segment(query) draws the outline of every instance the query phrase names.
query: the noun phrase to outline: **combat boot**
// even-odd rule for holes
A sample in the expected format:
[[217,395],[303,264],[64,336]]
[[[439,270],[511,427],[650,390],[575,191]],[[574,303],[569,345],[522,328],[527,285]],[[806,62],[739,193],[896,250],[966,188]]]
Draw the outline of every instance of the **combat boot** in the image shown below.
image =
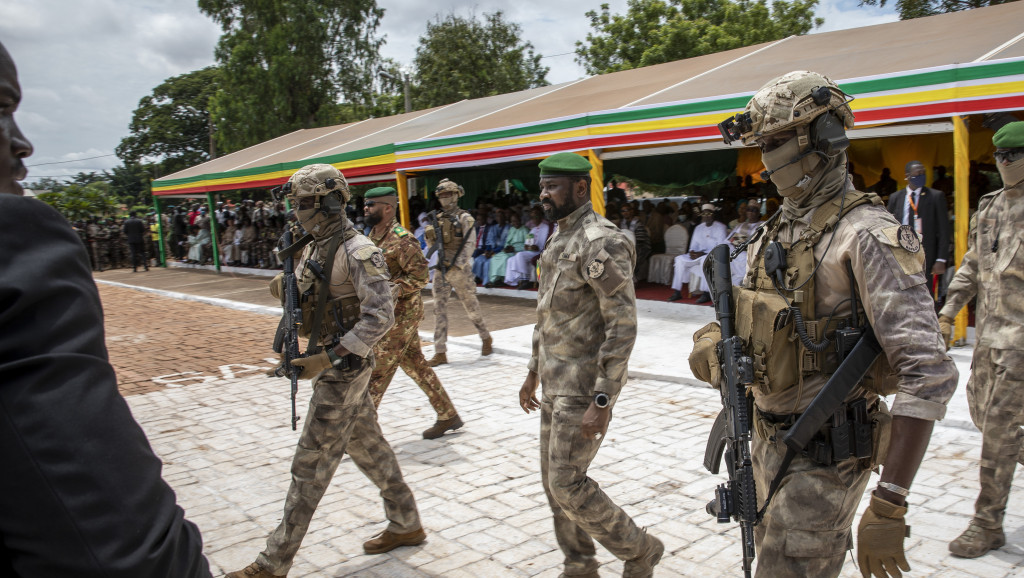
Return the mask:
[[439,365],[447,364],[448,362],[446,357],[446,353],[442,352],[438,353],[435,353],[431,359],[426,362],[429,367],[435,367]]
[[465,425],[458,415],[456,415],[452,418],[447,420],[439,420],[430,428],[423,432],[423,439],[435,439],[441,437],[445,432],[451,430],[453,431]]
[[363,544],[365,554],[378,554],[390,551],[401,546],[413,545],[417,545],[423,542],[426,538],[425,531],[421,528],[409,533],[402,534],[398,534],[385,530],[370,540]]
[[256,562],[253,563],[241,570],[226,574],[225,578],[281,578],[272,574],[261,566]]
[[977,558],[992,550],[997,549],[1005,545],[1005,536],[1002,529],[989,529],[979,526],[972,520],[967,529],[958,537],[949,544],[949,551],[955,556],[963,558]]
[[633,559],[625,561],[623,571],[622,578],[649,578],[653,576],[653,568],[659,563],[664,551],[664,545],[660,540],[647,534],[645,529],[643,533],[644,547],[641,554],[637,557]]
[[482,356],[488,356],[493,353],[492,344],[492,338],[489,337],[482,340],[482,344],[481,353]]

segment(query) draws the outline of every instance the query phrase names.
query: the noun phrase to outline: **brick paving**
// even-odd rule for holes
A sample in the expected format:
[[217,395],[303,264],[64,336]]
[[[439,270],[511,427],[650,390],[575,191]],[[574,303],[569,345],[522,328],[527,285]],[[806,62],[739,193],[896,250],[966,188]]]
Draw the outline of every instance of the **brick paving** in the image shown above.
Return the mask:
[[[537,449],[538,415],[526,415],[517,406],[517,392],[525,372],[524,344],[508,343],[527,334],[522,327],[498,330],[494,344],[507,347],[484,359],[473,335],[450,341],[449,364],[437,370],[466,424],[461,432],[428,442],[419,434],[435,417],[423,393],[400,371],[382,403],[379,420],[417,499],[429,540],[422,545],[376,556],[363,555],[360,544],[385,526],[378,492],[348,460],[343,461],[313,521],[290,576],[443,576],[447,577],[558,576],[561,562],[539,478]],[[288,382],[262,375],[275,317],[174,299],[101,284],[111,358],[130,406],[164,464],[164,473],[190,518],[200,527],[215,576],[251,563],[279,518],[289,480],[289,466],[297,435],[289,426]],[[740,574],[738,532],[734,524],[718,525],[703,510],[720,479],[702,470],[703,447],[719,403],[716,392],[687,384],[693,380],[630,379],[591,474],[614,499],[668,547],[657,576],[734,576]],[[1012,493],[1006,521],[1008,546],[976,561],[950,557],[945,545],[966,526],[977,493],[979,433],[939,423],[912,492],[910,516],[914,536],[907,541],[913,576],[1024,576],[1024,491]],[[602,575],[619,576],[623,564],[599,547]],[[666,341],[661,354],[683,366],[685,353]],[[637,347],[635,359],[656,354],[657,347]],[[842,576],[860,576],[851,560]],[[300,398],[309,399],[309,383],[301,382]]]

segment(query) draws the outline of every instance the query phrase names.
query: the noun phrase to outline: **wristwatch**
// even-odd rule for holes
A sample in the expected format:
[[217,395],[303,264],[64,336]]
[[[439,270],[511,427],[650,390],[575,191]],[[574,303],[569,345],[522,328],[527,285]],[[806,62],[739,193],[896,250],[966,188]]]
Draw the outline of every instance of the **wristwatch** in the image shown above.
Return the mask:
[[594,403],[597,408],[602,409],[607,408],[610,404],[610,398],[607,394],[602,392],[597,392],[594,397]]
[[337,355],[333,347],[327,347],[326,350],[327,356],[333,367],[337,368],[342,364],[343,358]]

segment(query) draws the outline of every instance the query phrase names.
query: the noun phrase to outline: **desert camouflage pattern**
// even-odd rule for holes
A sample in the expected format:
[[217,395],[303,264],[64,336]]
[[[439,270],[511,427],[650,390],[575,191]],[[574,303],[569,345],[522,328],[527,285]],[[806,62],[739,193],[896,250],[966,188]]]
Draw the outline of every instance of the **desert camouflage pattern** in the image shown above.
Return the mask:
[[551,396],[546,393],[542,396],[540,444],[541,474],[544,490],[553,513],[556,540],[564,555],[564,575],[568,576],[596,572],[600,566],[595,557],[595,539],[610,552],[623,560],[635,558],[643,553],[645,541],[643,532],[630,517],[603,492],[596,481],[588,477],[587,471],[603,440],[583,439],[581,433],[583,415],[593,400],[593,396]]
[[[849,459],[829,467],[824,467],[803,456],[797,456],[792,463],[762,522],[755,527],[756,578],[794,578],[839,576],[847,553],[853,547],[852,526],[859,503],[869,481],[871,470],[863,467],[858,459]],[[752,453],[759,508],[767,494],[767,489],[777,473],[787,449],[780,439],[768,441],[759,436],[753,436]]]
[[394,452],[383,436],[377,421],[376,411],[367,391],[372,364],[370,360],[357,371],[326,370],[313,380],[313,392],[291,468],[292,481],[287,494],[282,520],[267,540],[266,549],[258,555],[257,562],[274,575],[285,575],[290,568],[313,515],[346,451],[354,463],[379,489],[384,502],[384,511],[389,523],[386,529],[395,533],[409,533],[421,527],[415,501],[411,491],[404,481]]
[[636,301],[632,275],[636,260],[635,248],[614,224],[595,213],[589,202],[558,222],[558,229],[548,240],[539,262],[538,321],[534,328],[532,355],[528,369],[539,374],[544,394],[552,396],[592,396],[596,391],[616,396],[626,381],[627,365],[636,337]]
[[421,292],[428,280],[428,265],[417,240],[393,219],[382,236],[371,235],[371,239],[383,252],[396,291],[395,310],[395,326],[373,347],[377,364],[370,378],[369,390],[374,406],[378,407],[399,366],[426,394],[440,421],[450,419],[457,415],[455,408],[433,369],[428,366],[421,349],[418,328],[424,314]]
[[[855,125],[852,111],[846,102],[846,96],[832,80],[821,74],[805,71],[793,71],[768,82],[751,98],[744,111],[750,113],[752,130],[742,135],[743,143],[749,146],[757,144],[756,140],[764,136],[805,125],[831,107],[841,117],[847,130]],[[829,102],[824,105],[816,105],[811,98],[811,90],[822,86],[828,86],[831,94]]]
[[972,373],[967,386],[967,396],[972,419],[983,435],[980,470],[980,492],[976,503],[975,524],[988,529],[1001,528],[1006,505],[1021,447],[1021,428],[1024,424],[1024,381],[1019,370],[1024,366],[1024,341],[1020,329],[1024,323],[1024,208],[1024,186],[1019,185],[981,197],[978,210],[972,218],[968,249],[948,289],[947,302],[939,313],[952,318],[976,295],[976,345],[972,362]]
[[1001,529],[1015,470],[1021,450],[1021,428],[1024,424],[1024,380],[1019,372],[1024,365],[1024,348],[1010,349],[996,349],[983,345],[977,345],[972,362],[972,373],[967,386],[967,397],[972,420],[982,434],[980,469],[980,492],[976,502],[974,520],[977,525],[989,529]]
[[[882,205],[865,204],[852,209],[839,223],[829,249],[830,232],[825,232],[814,249],[814,259],[821,264],[815,276],[815,318],[825,320],[834,309],[836,318],[848,318],[851,313],[849,276],[846,264],[851,264],[859,297],[866,316],[891,366],[897,375],[899,390],[892,405],[892,414],[928,420],[940,420],[957,385],[958,373],[952,359],[947,356],[923,270],[923,248],[913,252],[901,246],[898,233],[899,224]],[[801,413],[823,387],[830,374],[821,373],[804,377],[802,386],[771,393],[754,389],[755,402],[759,409],[776,414]],[[783,215],[777,238],[782,243],[794,242],[805,231],[814,214],[814,210],[792,222]],[[748,249],[748,275],[744,280],[744,286],[750,288],[756,271],[760,244],[770,240],[762,239]],[[858,386],[850,394],[848,402],[865,396],[870,406],[877,397]]]
[[[331,165],[321,163],[308,165],[301,168],[292,175],[289,180],[292,188],[289,194],[293,199],[309,196],[322,196],[334,190],[340,191],[346,204],[351,198],[351,193],[348,187],[347,182],[341,171]],[[328,177],[335,180],[335,188],[331,189],[327,187],[325,182]]]
[[[432,291],[434,304],[435,326],[434,339],[435,353],[446,353],[446,345],[448,330],[447,308],[449,298],[453,290],[482,339],[489,339],[490,335],[482,316],[476,296],[476,284],[472,271],[472,250],[475,245],[476,233],[473,226],[475,221],[468,211],[456,208],[453,212],[439,215],[439,221],[446,219],[448,214],[456,216],[461,224],[465,245],[453,263],[442,276],[440,270],[435,270],[433,278]],[[461,239],[457,242],[445,243],[445,260],[450,263]]]
[[977,343],[991,348],[1024,350],[1024,340],[1020,328],[1024,326],[1024,228],[1024,184],[994,192],[981,198],[978,210],[972,218],[967,251],[948,288],[946,302],[939,314],[953,318],[972,299],[977,295],[976,317]]
[[452,181],[444,177],[439,183],[435,190],[435,194],[442,192],[454,192],[460,199],[465,193],[464,188],[453,181]]

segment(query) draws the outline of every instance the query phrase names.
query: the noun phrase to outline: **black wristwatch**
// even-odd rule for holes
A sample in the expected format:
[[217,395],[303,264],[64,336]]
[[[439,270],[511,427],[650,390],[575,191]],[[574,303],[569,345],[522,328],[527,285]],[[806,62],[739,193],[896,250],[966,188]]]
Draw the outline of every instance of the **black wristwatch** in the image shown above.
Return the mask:
[[326,350],[327,356],[333,367],[337,368],[342,364],[343,358],[337,355],[333,347],[327,347]]
[[602,409],[607,408],[610,404],[610,398],[607,394],[602,392],[597,392],[594,397],[594,403],[597,408]]

